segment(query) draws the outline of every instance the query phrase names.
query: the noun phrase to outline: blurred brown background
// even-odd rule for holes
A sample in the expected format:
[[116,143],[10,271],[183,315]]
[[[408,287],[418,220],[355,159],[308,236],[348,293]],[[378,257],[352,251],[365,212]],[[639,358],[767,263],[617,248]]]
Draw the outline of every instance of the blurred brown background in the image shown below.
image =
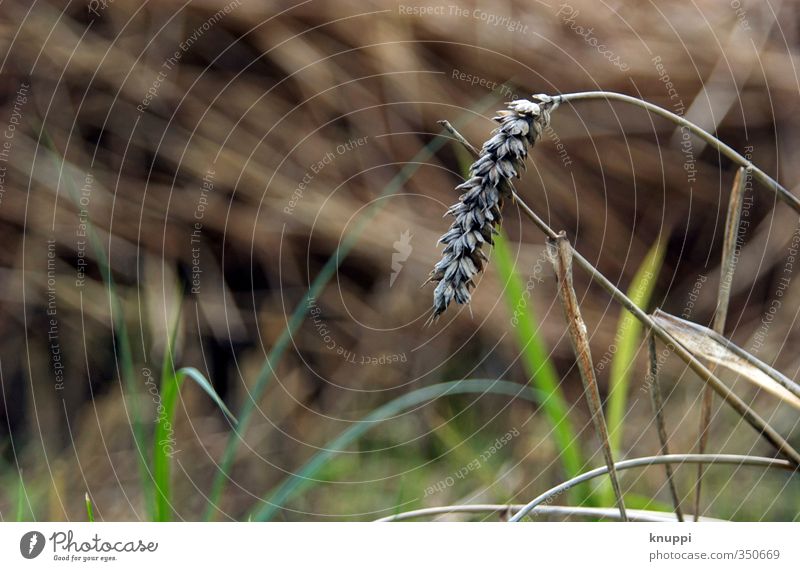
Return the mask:
[[[111,323],[114,308],[100,272],[108,263],[130,333],[136,370],[159,370],[171,316],[180,307],[179,363],[203,370],[235,411],[245,402],[261,365],[324,264],[355,228],[362,232],[289,346],[252,421],[220,509],[238,518],[319,447],[380,404],[422,386],[462,378],[501,378],[526,383],[497,272],[491,263],[468,308],[453,308],[432,328],[423,328],[433,288],[418,289],[440,254],[435,242],[449,223],[441,217],[455,197],[465,154],[449,141],[414,166],[425,146],[441,142],[437,120],[449,119],[477,146],[490,134],[492,113],[511,97],[601,89],[636,95],[685,115],[742,152],[798,193],[798,3],[793,1],[529,2],[399,3],[313,0],[299,3],[210,1],[4,2],[0,8],[2,173],[0,206],[0,372],[2,376],[0,514],[13,518],[21,469],[34,518],[82,519],[84,492],[89,491],[102,519],[144,518]],[[518,187],[534,208],[624,290],[659,234],[670,242],[656,291],[656,305],[680,315],[691,301],[691,319],[707,325],[713,313],[725,210],[735,167],[695,139],[687,148],[675,126],[632,107],[598,101],[560,107]],[[561,478],[545,423],[529,402],[466,397],[428,405],[380,426],[323,474],[329,480],[292,501],[284,519],[376,518],[399,506],[440,505],[466,499],[525,501]],[[749,350],[772,303],[798,223],[795,215],[764,188],[753,188],[748,197],[748,226],[735,280],[728,335]],[[504,222],[523,279],[534,276],[531,300],[585,437],[587,456],[595,450],[549,268],[542,258],[542,236],[508,204]],[[230,428],[204,394],[187,385],[179,408],[176,512],[181,519],[197,519]],[[793,518],[800,488],[782,477],[743,470],[721,474],[711,513],[737,515],[736,485],[755,490],[747,518]],[[798,365],[796,323],[799,289],[792,281],[757,355],[794,378]],[[700,382],[671,360],[669,420],[679,427],[672,446],[683,453],[693,449]],[[516,426],[524,433],[481,473],[431,499],[422,492],[461,465],[460,457]],[[579,271],[576,278],[597,361],[613,342],[618,307]],[[629,456],[657,452],[646,395],[638,390],[644,370],[643,358],[635,380],[625,443]],[[714,449],[772,455],[751,431],[722,412],[711,441]],[[796,414],[763,397],[755,405],[797,444]],[[666,501],[661,472],[653,469],[631,483],[637,492]],[[83,235],[88,220],[96,229],[106,258],[100,260]],[[394,178],[412,166],[407,180],[394,192]],[[151,412],[142,377],[141,406]]]

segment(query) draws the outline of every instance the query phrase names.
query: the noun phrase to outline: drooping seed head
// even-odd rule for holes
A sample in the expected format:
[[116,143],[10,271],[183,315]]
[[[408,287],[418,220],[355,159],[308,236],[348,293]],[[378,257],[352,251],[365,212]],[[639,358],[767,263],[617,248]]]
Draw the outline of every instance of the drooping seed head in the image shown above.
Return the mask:
[[429,281],[437,282],[433,295],[433,310],[431,321],[439,317],[452,302],[467,304],[471,299],[470,289],[475,286],[475,277],[482,271],[487,258],[482,249],[484,243],[493,244],[493,235],[497,233],[496,227],[500,224],[503,199],[511,195],[511,178],[519,178],[528,150],[539,138],[550,123],[550,112],[558,106],[558,99],[545,95],[534,95],[531,100],[517,100],[507,103],[507,109],[499,111],[494,119],[499,125],[492,137],[483,144],[479,156],[469,169],[469,178],[455,188],[462,191],[459,201],[447,211],[455,218],[448,231],[438,241],[445,245],[442,257],[430,274]]

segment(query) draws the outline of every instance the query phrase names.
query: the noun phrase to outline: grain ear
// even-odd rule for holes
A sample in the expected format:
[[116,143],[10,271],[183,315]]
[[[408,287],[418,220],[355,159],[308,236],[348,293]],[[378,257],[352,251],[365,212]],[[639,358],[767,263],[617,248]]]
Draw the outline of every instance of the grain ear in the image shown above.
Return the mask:
[[439,240],[445,247],[441,258],[430,274],[429,281],[437,282],[433,297],[433,310],[430,321],[435,320],[454,301],[460,304],[469,304],[475,277],[483,270],[481,250],[486,243],[491,244],[500,222],[503,200],[511,196],[511,180],[518,177],[528,153],[528,147],[535,143],[549,124],[551,111],[557,106],[557,100],[541,95],[528,100],[518,100],[507,103],[508,109],[499,112],[494,119],[500,125],[489,140],[484,143],[469,171],[467,180],[455,188],[462,192],[459,202],[452,206],[447,212],[455,218],[450,228]]

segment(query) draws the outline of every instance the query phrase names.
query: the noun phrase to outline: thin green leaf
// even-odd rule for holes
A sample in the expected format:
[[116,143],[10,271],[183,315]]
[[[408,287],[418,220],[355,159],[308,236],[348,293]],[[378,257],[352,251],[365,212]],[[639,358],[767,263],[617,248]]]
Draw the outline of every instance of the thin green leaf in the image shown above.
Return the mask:
[[[623,308],[620,312],[615,339],[616,351],[613,355],[610,365],[609,380],[609,394],[607,404],[607,420],[610,444],[614,454],[618,456],[624,432],[624,417],[626,412],[630,381],[634,368],[635,359],[641,344],[642,336],[642,324],[629,312]],[[666,241],[659,238],[649,251],[635,275],[628,292],[629,299],[646,312],[664,259]]]
[[266,521],[272,519],[280,509],[289,500],[303,487],[313,482],[320,482],[314,478],[327,463],[370,429],[410,408],[442,397],[469,393],[503,395],[522,398],[532,401],[540,401],[542,396],[524,385],[500,380],[474,379],[441,383],[413,391],[375,409],[360,422],[354,424],[331,441],[296,472],[284,480],[261,506],[251,514],[252,521]]
[[175,449],[174,426],[177,401],[183,381],[187,377],[195,382],[234,424],[238,421],[222,400],[211,384],[200,371],[192,367],[185,367],[172,374],[162,375],[161,397],[154,439],[153,464],[153,476],[156,488],[156,521],[170,521],[172,517],[172,485],[171,478],[172,458],[179,451]]
[[93,511],[93,507],[91,499],[87,492],[85,495],[85,503],[87,515],[87,520],[92,523],[96,521],[95,520]]
[[235,425],[238,421],[232,412],[228,408],[213,387],[213,386],[200,371],[193,367],[185,367],[180,369],[177,373],[180,382],[187,377],[194,381],[214,402],[220,409]]
[[[618,320],[614,343],[616,350],[611,359],[606,417],[609,434],[609,441],[613,455],[618,458],[624,433],[624,424],[631,376],[634,370],[635,359],[641,344],[642,328],[641,322],[623,307]],[[659,238],[651,248],[636,273],[628,291],[628,295],[632,302],[645,311],[650,302],[663,262],[667,241]],[[613,491],[605,482],[602,488],[603,502],[607,504],[614,500]]]
[[[551,427],[553,438],[560,452],[560,459],[567,479],[576,476],[584,469],[584,463],[572,422],[569,417],[570,408],[560,388],[560,378],[539,333],[539,325],[530,302],[530,292],[526,290],[523,282],[515,267],[505,234],[501,232],[495,239],[495,245],[492,253],[493,261],[505,286],[504,297],[510,313],[515,317],[515,325],[511,329],[521,351],[522,362],[531,384],[545,396],[540,404]],[[584,486],[574,491],[570,490],[570,502],[575,503],[589,499],[590,492],[588,487]]]

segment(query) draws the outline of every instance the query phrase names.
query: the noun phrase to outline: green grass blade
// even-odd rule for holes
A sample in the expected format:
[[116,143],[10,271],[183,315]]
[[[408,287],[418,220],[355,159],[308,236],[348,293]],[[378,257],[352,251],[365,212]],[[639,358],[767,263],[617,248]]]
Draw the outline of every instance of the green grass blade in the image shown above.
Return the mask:
[[155,433],[153,441],[153,477],[156,489],[155,504],[156,508],[155,521],[170,521],[172,517],[172,485],[171,478],[172,458],[175,453],[174,424],[178,398],[184,379],[188,378],[194,381],[212,400],[229,419],[235,424],[237,420],[222,400],[211,384],[200,371],[192,367],[185,367],[175,372],[162,375],[162,383],[160,395],[161,403],[159,407]]
[[87,515],[87,520],[93,523],[95,521],[92,502],[88,492],[85,495],[85,503]]
[[[609,394],[606,414],[610,444],[614,455],[618,456],[624,432],[624,418],[627,406],[629,387],[635,359],[642,341],[642,324],[626,309],[621,309],[615,337],[616,350],[611,361],[609,375]],[[650,301],[663,262],[666,246],[666,240],[658,239],[649,251],[635,275],[627,293],[631,300],[639,307],[646,311]]]
[[254,510],[251,517],[253,521],[266,521],[272,519],[283,505],[303,488],[313,482],[319,482],[313,478],[328,462],[366,432],[382,422],[397,415],[410,408],[446,396],[472,393],[504,395],[523,398],[532,401],[540,401],[542,396],[525,385],[500,380],[473,379],[441,383],[413,391],[383,405],[369,413],[362,421],[354,424],[331,441],[296,472],[282,482],[259,509]]
[[194,381],[213,401],[220,409],[235,425],[238,421],[232,412],[228,408],[215,390],[212,385],[200,371],[193,367],[184,367],[177,372],[177,376],[180,382],[187,377]]
[[[492,254],[493,261],[504,284],[504,297],[510,313],[516,317],[516,327],[510,327],[520,349],[523,366],[532,386],[545,395],[541,403],[542,409],[552,429],[552,436],[560,452],[560,459],[567,480],[578,475],[586,469],[575,431],[569,416],[570,408],[560,388],[560,377],[539,334],[539,326],[531,304],[525,300],[530,297],[520,276],[516,269],[505,234],[501,232],[496,238]],[[588,485],[569,491],[571,504],[589,499],[590,493]]]
[[[630,381],[634,368],[634,362],[642,341],[642,324],[624,308],[620,310],[614,344],[617,347],[610,364],[606,416],[609,435],[609,442],[614,456],[618,458],[624,433],[624,418],[626,413]],[[667,241],[659,238],[651,248],[636,273],[627,293],[631,300],[646,312],[663,262]],[[613,491],[606,481],[600,485],[603,502],[608,503],[614,500]]]

